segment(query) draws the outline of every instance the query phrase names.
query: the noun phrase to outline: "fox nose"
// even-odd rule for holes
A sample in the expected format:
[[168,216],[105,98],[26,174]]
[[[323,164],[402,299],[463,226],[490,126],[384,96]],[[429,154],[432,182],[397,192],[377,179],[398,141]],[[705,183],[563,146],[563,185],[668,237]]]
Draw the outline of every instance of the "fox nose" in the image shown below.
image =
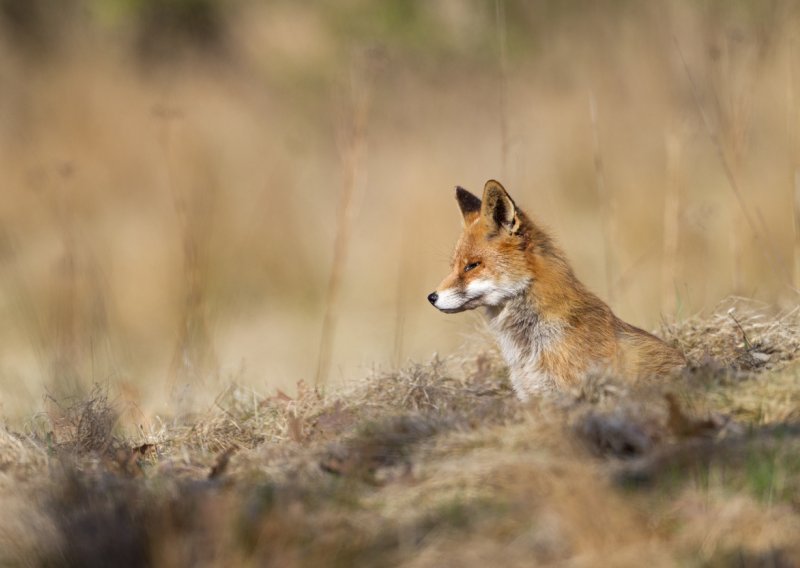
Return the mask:
[[435,305],[436,302],[438,298],[438,295],[435,291],[427,296],[428,301],[432,304]]

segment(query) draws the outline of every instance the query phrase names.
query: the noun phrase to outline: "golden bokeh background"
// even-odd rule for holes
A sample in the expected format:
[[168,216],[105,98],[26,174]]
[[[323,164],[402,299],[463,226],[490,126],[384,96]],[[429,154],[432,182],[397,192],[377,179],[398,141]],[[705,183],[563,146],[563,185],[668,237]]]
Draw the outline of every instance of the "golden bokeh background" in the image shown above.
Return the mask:
[[11,420],[31,415],[46,394],[62,398],[103,383],[148,413],[190,393],[216,395],[230,379],[264,392],[293,385],[299,380],[338,382],[405,361],[453,351],[481,326],[479,314],[443,315],[424,300],[444,275],[461,224],[452,190],[458,184],[479,192],[487,178],[501,179],[518,204],[555,234],[580,277],[625,319],[647,328],[709,308],[733,293],[785,308],[796,304],[800,160],[800,11],[795,2],[695,2],[451,0],[326,1],[184,0],[0,0],[0,412]]

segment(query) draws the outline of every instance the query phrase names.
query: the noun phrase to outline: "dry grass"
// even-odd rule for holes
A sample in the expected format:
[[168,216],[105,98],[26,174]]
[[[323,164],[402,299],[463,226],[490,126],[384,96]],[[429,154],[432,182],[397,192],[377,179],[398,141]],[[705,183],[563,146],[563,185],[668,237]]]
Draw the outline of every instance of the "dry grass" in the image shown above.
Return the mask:
[[[798,25],[800,14],[793,2],[578,2],[426,2],[418,0],[325,2],[255,1],[0,0],[0,182],[0,416],[1,565],[342,565],[799,565],[798,428],[800,402],[797,293],[788,280],[790,253],[798,269]],[[661,335],[687,352],[691,368],[667,381],[629,385],[607,376],[592,376],[578,389],[522,406],[514,399],[496,353],[467,348],[448,358],[474,326],[474,318],[442,316],[423,300],[444,272],[460,223],[449,189],[456,183],[475,188],[500,174],[519,204],[556,235],[582,280],[628,321],[650,328],[666,316]],[[734,292],[789,310],[778,312],[741,300],[686,318]],[[353,379],[391,360],[393,368]]]
[[781,313],[770,312],[766,306],[741,298],[733,298],[721,303],[710,316],[699,315],[685,320],[675,326],[665,325],[663,331],[665,338],[680,348],[694,364],[711,362],[735,369],[748,370],[763,369],[768,370],[779,369],[797,358],[800,347],[800,336],[796,333],[800,319],[800,312],[797,308]]
[[[158,422],[150,431],[126,432],[108,393],[97,389],[87,400],[40,418],[27,434],[2,432],[2,493],[11,510],[26,511],[19,517],[4,516],[0,528],[2,561],[13,564],[76,565],[260,565],[409,566],[554,563],[577,565],[793,565],[800,561],[797,536],[800,525],[800,383],[794,362],[799,329],[790,316],[776,318],[738,306],[736,325],[727,326],[728,310],[669,328],[670,339],[689,348],[690,359],[717,357],[668,380],[629,386],[611,377],[590,377],[579,389],[522,406],[512,395],[503,368],[492,353],[464,354],[375,375],[348,388],[323,392],[300,383],[292,396],[280,391],[265,397],[232,383],[207,413]],[[778,355],[775,365],[745,365],[757,344]]]
[[3,197],[0,207],[0,381],[3,415],[16,423],[32,413],[45,389],[58,399],[85,393],[95,382],[125,384],[127,398],[147,414],[162,410],[169,395],[190,410],[234,375],[243,386],[288,388],[300,379],[340,381],[373,366],[452,352],[475,323],[469,316],[445,317],[424,300],[441,279],[460,226],[451,187],[480,188],[488,178],[500,178],[521,206],[555,234],[583,282],[602,295],[625,320],[650,328],[660,320],[694,313],[735,292],[787,308],[797,301],[787,276],[796,242],[793,177],[797,167],[798,11],[792,2],[582,2],[574,9],[562,3],[515,0],[426,2],[419,0],[324,2],[190,0],[0,0],[0,27],[24,26],[0,35],[0,146]]

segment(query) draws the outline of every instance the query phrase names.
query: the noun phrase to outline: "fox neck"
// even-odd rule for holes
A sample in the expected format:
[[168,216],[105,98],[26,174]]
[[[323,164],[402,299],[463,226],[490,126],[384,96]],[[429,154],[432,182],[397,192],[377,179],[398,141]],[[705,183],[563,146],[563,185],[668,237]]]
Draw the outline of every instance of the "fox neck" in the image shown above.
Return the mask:
[[487,308],[489,326],[495,337],[504,359],[509,368],[511,381],[519,398],[525,401],[529,396],[553,389],[561,379],[554,374],[554,369],[548,368],[542,355],[552,350],[557,350],[566,339],[575,307],[587,304],[602,303],[577,280],[563,257],[556,256],[545,260],[551,265],[537,272],[545,276],[533,280],[525,290],[508,300],[504,305]]
[[550,321],[544,319],[530,293],[523,293],[511,299],[502,306],[488,308],[489,326],[495,337],[504,359],[509,368],[511,381],[515,391],[520,399],[525,400],[531,395],[550,390],[555,386],[556,379],[541,364],[541,353],[554,347],[563,335],[564,325],[560,320]]
[[530,297],[529,293],[521,293],[500,306],[492,306],[487,308],[487,314],[490,328],[497,338],[505,359],[510,366],[521,361],[527,360],[538,350],[539,346],[536,340],[540,335],[543,324],[542,317],[534,299]]

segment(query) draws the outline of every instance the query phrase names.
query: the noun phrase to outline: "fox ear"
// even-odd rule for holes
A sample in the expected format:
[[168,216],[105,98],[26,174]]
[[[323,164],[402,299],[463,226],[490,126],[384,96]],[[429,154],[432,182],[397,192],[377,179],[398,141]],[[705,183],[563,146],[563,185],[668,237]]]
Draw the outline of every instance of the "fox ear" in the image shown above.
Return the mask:
[[479,216],[481,211],[481,200],[476,196],[460,186],[456,187],[456,199],[462,214],[465,226],[467,226]]
[[501,184],[494,180],[490,180],[485,183],[481,213],[488,225],[496,230],[503,228],[513,234],[519,230],[520,226],[520,221],[515,204],[509,195]]

